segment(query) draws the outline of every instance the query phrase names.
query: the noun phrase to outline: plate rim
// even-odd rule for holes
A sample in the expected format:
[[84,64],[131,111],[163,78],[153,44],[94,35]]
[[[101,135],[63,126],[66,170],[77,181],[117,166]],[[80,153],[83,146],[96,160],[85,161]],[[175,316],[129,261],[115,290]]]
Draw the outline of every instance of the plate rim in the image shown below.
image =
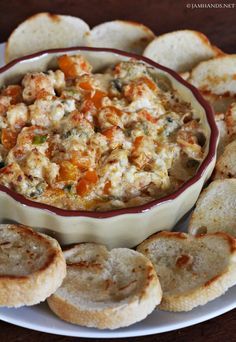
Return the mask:
[[[232,302],[226,306],[220,307],[218,309],[205,314],[200,317],[193,318],[187,321],[181,322],[172,323],[167,327],[154,327],[145,329],[137,330],[126,331],[122,328],[114,330],[102,330],[74,325],[64,321],[55,316],[51,313],[49,307],[47,309],[51,315],[59,321],[63,322],[64,324],[68,324],[68,330],[64,328],[60,329],[56,328],[49,328],[42,325],[37,325],[36,323],[28,322],[17,320],[13,318],[7,314],[1,313],[1,307],[0,310],[0,320],[21,327],[36,331],[63,336],[73,337],[90,338],[102,338],[106,339],[111,338],[122,338],[137,337],[146,336],[168,332],[188,327],[205,322],[216,317],[218,317],[236,308],[236,299],[235,302]],[[79,327],[77,329],[87,329],[84,331],[79,331],[77,332],[73,330],[69,331],[69,326]],[[15,312],[16,309],[12,308],[7,310]],[[144,322],[145,320],[135,323],[138,324]],[[27,310],[27,306],[23,308]],[[227,291],[230,292],[231,288]],[[151,315],[155,314],[154,311]],[[165,312],[167,314],[169,313]]]

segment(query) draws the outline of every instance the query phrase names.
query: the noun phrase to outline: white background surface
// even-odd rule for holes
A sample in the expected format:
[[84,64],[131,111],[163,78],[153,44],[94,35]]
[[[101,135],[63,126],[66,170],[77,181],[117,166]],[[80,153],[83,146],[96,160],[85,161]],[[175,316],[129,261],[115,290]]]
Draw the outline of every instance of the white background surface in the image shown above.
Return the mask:
[[[0,318],[4,321],[35,330],[63,335],[79,337],[107,338],[140,336],[164,332],[181,328],[205,321],[231,310],[236,307],[236,285],[223,296],[213,301],[202,307],[198,307],[191,311],[186,313],[174,313],[155,310],[154,312],[143,321],[127,328],[118,329],[114,331],[107,331],[109,330],[100,331],[96,329],[86,328],[70,324],[63,321],[56,317],[49,309],[46,303],[31,307],[25,307],[18,309],[8,309],[4,308],[0,309]],[[4,45],[0,43],[0,66],[4,65]],[[185,230],[186,224],[186,219],[175,228],[177,229]]]

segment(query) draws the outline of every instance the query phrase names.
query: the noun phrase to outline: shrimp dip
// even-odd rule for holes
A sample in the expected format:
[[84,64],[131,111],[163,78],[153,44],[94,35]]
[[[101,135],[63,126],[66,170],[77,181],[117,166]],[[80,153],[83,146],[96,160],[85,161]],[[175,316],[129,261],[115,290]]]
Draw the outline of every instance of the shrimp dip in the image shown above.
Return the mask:
[[150,202],[173,192],[194,175],[205,156],[206,140],[201,121],[189,103],[182,101],[166,77],[158,77],[150,66],[136,60],[123,61],[101,73],[92,73],[92,67],[82,55],[63,55],[57,58],[58,69],[45,72],[26,73],[20,83],[3,87],[0,92],[0,183],[31,200],[70,210],[104,211],[128,207],[133,207]]

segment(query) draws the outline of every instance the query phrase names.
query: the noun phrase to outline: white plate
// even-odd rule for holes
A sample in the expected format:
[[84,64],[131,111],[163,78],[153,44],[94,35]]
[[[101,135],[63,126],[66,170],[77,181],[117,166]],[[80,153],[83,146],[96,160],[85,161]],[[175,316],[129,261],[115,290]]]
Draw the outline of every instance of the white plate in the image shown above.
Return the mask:
[[[160,311],[156,310],[143,321],[127,328],[118,329],[114,331],[110,331],[106,330],[102,331],[95,329],[85,328],[67,323],[57,318],[49,309],[46,303],[31,307],[25,307],[17,309],[10,309],[4,308],[0,309],[0,319],[13,324],[34,330],[61,335],[90,338],[115,338],[139,336],[161,333],[185,327],[199,323],[220,315],[233,309],[236,307],[236,285],[223,296],[203,306],[186,313],[175,313]],[[4,65],[4,44],[0,44],[0,66]],[[185,230],[187,220],[186,218],[176,227],[176,231],[181,225],[181,230]]]

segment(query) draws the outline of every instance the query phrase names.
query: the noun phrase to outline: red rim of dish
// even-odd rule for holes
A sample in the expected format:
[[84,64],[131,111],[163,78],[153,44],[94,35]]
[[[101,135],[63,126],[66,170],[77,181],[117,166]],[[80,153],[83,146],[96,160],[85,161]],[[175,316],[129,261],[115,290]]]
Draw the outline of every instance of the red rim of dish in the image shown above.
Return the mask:
[[176,72],[153,61],[145,57],[115,49],[105,48],[81,47],[72,47],[68,48],[51,49],[39,52],[19,58],[0,68],[0,74],[6,71],[20,62],[28,60],[37,57],[41,57],[47,54],[63,53],[75,51],[109,52],[115,54],[136,59],[144,62],[156,68],[166,72],[190,90],[196,99],[204,109],[206,114],[207,120],[211,130],[208,153],[197,172],[191,179],[184,183],[181,187],[171,194],[145,204],[134,207],[117,209],[104,212],[94,211],[90,211],[68,210],[37,202],[31,200],[0,184],[0,191],[7,193],[11,197],[15,200],[26,206],[46,210],[60,216],[69,217],[87,217],[99,219],[109,218],[125,214],[136,214],[145,212],[166,202],[174,200],[188,188],[195,183],[201,178],[207,167],[211,162],[215,155],[216,151],[218,135],[218,130],[215,122],[213,109],[211,107],[203,98],[196,88],[181,78]]

